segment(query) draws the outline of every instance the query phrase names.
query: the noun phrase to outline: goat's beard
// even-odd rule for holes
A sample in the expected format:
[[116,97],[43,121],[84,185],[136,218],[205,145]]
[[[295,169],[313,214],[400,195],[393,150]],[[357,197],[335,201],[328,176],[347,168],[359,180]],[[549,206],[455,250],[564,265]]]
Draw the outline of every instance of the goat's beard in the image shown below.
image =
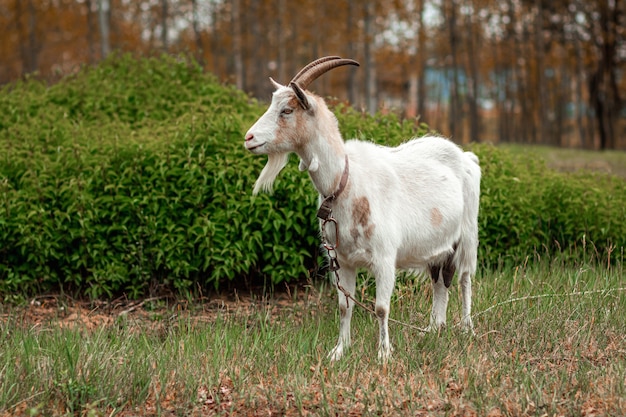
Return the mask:
[[254,186],[253,195],[256,195],[261,190],[268,193],[272,191],[273,184],[280,171],[284,168],[288,161],[289,153],[279,153],[277,154],[269,154],[267,163],[261,172]]

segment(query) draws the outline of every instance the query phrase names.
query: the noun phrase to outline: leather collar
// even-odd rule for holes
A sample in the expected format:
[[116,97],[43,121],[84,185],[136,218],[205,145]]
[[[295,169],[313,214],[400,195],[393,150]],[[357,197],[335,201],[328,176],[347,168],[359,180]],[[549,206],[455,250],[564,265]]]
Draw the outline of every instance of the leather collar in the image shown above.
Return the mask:
[[317,213],[317,217],[323,220],[328,220],[331,214],[331,204],[342,192],[345,188],[347,184],[349,175],[349,163],[348,156],[346,153],[345,160],[345,167],[338,187],[335,192],[328,196],[324,196],[324,200],[323,200]]

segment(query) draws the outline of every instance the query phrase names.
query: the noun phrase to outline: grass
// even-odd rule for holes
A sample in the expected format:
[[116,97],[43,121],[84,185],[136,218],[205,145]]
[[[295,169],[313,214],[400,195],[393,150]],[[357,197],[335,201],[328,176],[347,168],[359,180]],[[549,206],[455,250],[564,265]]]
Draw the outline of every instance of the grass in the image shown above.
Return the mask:
[[[476,336],[463,335],[454,325],[460,313],[457,286],[453,286],[449,311],[450,326],[439,334],[421,335],[412,329],[392,324],[390,330],[395,350],[393,360],[384,367],[376,361],[377,322],[366,312],[358,309],[353,320],[353,345],[341,362],[332,365],[325,357],[336,341],[338,321],[335,290],[322,284],[269,298],[249,297],[247,301],[217,302],[153,308],[151,303],[131,312],[101,314],[110,318],[95,323],[79,315],[98,317],[96,309],[70,314],[65,306],[54,305],[54,314],[43,320],[31,317],[29,308],[3,306],[0,337],[0,415],[269,415],[480,415],[624,415],[626,411],[626,302],[624,270],[585,265],[577,267],[543,261],[504,271],[482,272],[475,281],[474,303]],[[419,325],[427,324],[430,305],[430,283],[405,277],[398,285],[391,312],[394,318]],[[366,302],[372,301],[365,289]]]
[[570,172],[583,170],[606,173],[626,178],[626,152],[617,150],[597,151],[536,145],[538,146],[507,144],[501,144],[500,147],[509,150],[514,153],[530,153],[545,160],[549,167],[562,171]]

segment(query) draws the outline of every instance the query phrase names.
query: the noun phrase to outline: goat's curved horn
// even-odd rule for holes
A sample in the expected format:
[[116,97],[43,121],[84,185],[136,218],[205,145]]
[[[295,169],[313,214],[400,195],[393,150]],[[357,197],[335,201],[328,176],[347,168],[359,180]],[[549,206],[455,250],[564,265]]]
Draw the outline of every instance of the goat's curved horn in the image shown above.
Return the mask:
[[326,57],[320,58],[312,62],[299,71],[297,75],[292,79],[290,83],[297,83],[302,89],[306,89],[310,83],[323,74],[336,67],[346,65],[350,65],[361,66],[358,62],[351,59],[344,59],[337,56],[330,56]]
[[299,78],[303,75],[313,67],[320,64],[328,61],[333,60],[341,59],[341,57],[337,56],[326,56],[313,61],[308,64],[299,71],[293,78],[290,83],[293,82],[297,82]]

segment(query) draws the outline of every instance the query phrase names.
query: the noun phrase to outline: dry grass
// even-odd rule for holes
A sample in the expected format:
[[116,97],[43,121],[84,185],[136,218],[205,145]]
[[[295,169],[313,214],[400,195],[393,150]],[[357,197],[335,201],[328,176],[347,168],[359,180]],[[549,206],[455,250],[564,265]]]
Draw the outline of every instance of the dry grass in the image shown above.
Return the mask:
[[[457,290],[452,293],[449,315],[451,326],[439,334],[424,335],[399,325],[391,326],[391,337],[395,348],[393,361],[384,367],[376,361],[377,321],[366,312],[357,311],[353,323],[353,345],[341,363],[331,365],[325,357],[337,337],[336,292],[322,285],[262,298],[253,295],[192,303],[155,300],[128,311],[129,305],[61,305],[59,299],[44,299],[25,307],[3,306],[0,342],[0,414],[7,415],[367,415],[514,415],[623,415],[626,411],[626,356],[624,270],[545,264],[523,266],[514,270],[483,273],[475,283],[476,336],[463,335],[454,327],[459,311]],[[394,318],[420,325],[426,324],[430,303],[429,283],[405,278],[398,285],[392,312]]]
[[583,170],[610,174],[626,178],[626,151],[595,151],[545,146],[513,145],[499,145],[514,152],[525,153],[532,153],[544,159],[548,166],[561,171],[570,172],[574,172]]

